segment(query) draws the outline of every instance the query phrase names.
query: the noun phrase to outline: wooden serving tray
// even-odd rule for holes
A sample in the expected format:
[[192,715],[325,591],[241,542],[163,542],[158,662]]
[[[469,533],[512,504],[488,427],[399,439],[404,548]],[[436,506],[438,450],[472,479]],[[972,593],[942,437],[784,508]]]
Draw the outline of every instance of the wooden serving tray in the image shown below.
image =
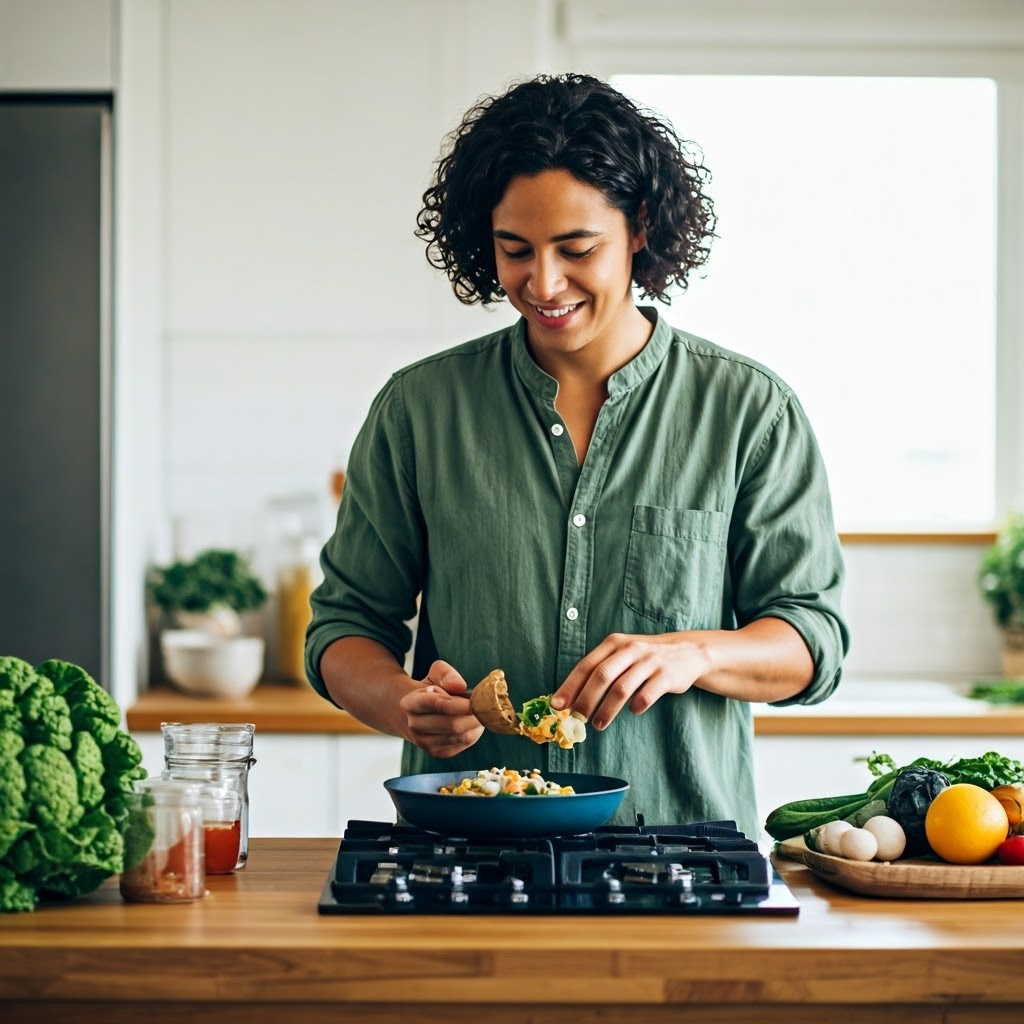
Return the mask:
[[1006,866],[993,863],[966,866],[950,864],[934,858],[910,858],[891,862],[855,861],[811,851],[800,836],[775,845],[778,855],[803,863],[819,878],[838,887],[864,895],[895,898],[970,899],[1000,899],[1024,897],[1024,866]]

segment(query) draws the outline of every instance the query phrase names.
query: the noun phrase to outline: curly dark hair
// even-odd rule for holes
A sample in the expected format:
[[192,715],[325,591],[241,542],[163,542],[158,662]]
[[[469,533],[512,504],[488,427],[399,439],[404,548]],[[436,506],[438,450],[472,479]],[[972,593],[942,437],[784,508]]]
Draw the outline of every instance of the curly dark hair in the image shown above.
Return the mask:
[[712,199],[703,190],[710,176],[697,146],[680,138],[671,125],[600,80],[584,74],[541,75],[515,85],[499,96],[481,98],[447,137],[431,185],[424,194],[415,234],[427,242],[427,261],[445,271],[460,302],[489,304],[505,296],[498,280],[492,237],[492,214],[514,176],[532,176],[546,170],[561,169],[602,192],[610,204],[623,212],[632,230],[646,231],[646,247],[634,255],[632,276],[642,295],[670,303],[669,285],[687,288],[689,271],[707,262],[716,221]]

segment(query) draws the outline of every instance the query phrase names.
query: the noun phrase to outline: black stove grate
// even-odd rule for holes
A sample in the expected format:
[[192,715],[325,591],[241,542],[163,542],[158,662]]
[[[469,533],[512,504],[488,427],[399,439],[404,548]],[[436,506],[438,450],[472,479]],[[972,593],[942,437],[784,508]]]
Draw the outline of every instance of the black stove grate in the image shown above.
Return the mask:
[[753,842],[728,821],[648,827],[639,815],[635,826],[604,826],[589,834],[554,838],[467,838],[440,836],[407,826],[361,820],[349,822],[317,909],[323,914],[688,914],[761,913],[796,915],[799,907],[788,888]]

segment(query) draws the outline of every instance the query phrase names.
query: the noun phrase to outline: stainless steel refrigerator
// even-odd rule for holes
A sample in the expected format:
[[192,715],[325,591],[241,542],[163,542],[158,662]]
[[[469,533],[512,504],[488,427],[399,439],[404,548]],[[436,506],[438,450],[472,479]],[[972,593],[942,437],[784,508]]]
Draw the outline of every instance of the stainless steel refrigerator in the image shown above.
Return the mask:
[[111,190],[110,138],[112,115],[110,97],[0,94],[0,655],[16,655],[34,663],[53,657],[75,661],[107,686],[109,664],[110,351],[109,294]]

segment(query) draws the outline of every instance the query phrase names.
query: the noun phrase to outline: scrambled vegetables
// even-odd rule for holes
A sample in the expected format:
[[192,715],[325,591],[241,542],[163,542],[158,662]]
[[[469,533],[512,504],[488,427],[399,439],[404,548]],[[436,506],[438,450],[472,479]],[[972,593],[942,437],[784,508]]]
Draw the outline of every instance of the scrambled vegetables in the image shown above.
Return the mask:
[[555,710],[551,707],[550,694],[527,701],[519,715],[521,723],[520,733],[537,743],[556,742],[562,749],[571,749],[575,743],[584,741],[586,734],[586,730],[583,720],[573,716],[569,709]]
[[512,769],[493,768],[480,770],[475,777],[467,777],[456,785],[440,787],[439,793],[450,795],[497,796],[547,796],[572,795],[576,791],[570,786],[560,786],[556,783],[545,780],[538,769],[522,772]]

